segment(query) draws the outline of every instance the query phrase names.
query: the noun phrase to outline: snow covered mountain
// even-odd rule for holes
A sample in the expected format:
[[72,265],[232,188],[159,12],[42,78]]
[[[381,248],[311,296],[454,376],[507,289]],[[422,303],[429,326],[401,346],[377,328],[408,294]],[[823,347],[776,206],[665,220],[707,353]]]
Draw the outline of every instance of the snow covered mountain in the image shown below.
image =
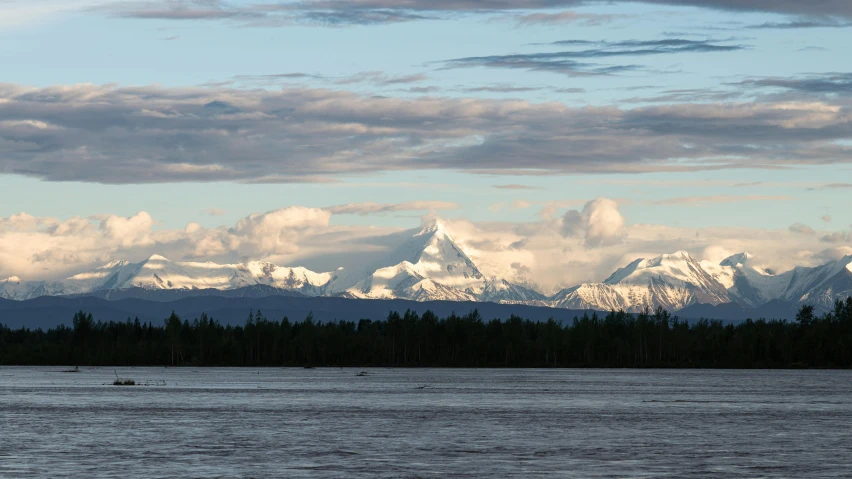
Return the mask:
[[727,288],[704,269],[700,263],[683,250],[672,254],[667,254],[649,259],[637,259],[625,267],[618,270],[602,283],[592,284],[585,284],[562,290],[551,298],[554,306],[575,309],[586,309],[640,311],[646,307],[652,309],[661,306],[671,311],[677,311],[693,304],[717,304],[730,302]]
[[[302,267],[280,267],[268,262],[253,261],[246,264],[244,268],[251,275],[249,279],[257,284],[269,285],[276,288],[299,292],[309,296],[321,296],[331,293],[332,282],[337,277],[332,273],[317,273]],[[243,265],[238,265],[239,269],[243,271]]]
[[444,299],[458,301],[474,301],[484,288],[486,279],[466,254],[458,247],[440,222],[435,221],[403,243],[393,257],[404,258],[401,262],[378,269],[346,291],[354,297],[379,299],[402,298],[420,300]]
[[563,290],[550,298],[552,306],[577,309],[641,311],[645,306],[653,309],[660,306],[673,311],[696,305],[717,305],[731,303],[750,308],[756,308],[775,302],[786,304],[811,304],[823,309],[831,309],[835,301],[852,295],[852,255],[835,262],[816,267],[798,267],[781,274],[753,265],[753,256],[746,252],[730,256],[718,264],[707,261],[698,262],[683,250],[674,254],[661,256],[651,259],[639,259],[617,271],[602,283],[583,284]]
[[832,308],[835,301],[852,295],[852,254],[837,261],[816,267],[798,267],[780,274],[748,264],[752,258],[747,252],[727,258],[718,265],[701,264],[702,266],[727,288],[732,301],[750,307],[757,307],[772,301],[780,301],[792,303],[807,303],[825,309]]
[[37,282],[25,283],[16,277],[0,282],[0,298],[23,300],[45,295],[67,295],[109,291],[123,291],[131,289],[185,291],[208,289],[231,290],[258,285],[314,296],[342,295],[356,298],[464,301],[488,301],[521,304],[540,304],[546,298],[539,293],[496,277],[487,278],[454,241],[441,222],[435,221],[411,236],[376,269],[367,275],[353,278],[351,272],[341,271],[318,273],[302,267],[281,267],[268,262],[255,261],[242,264],[218,264],[210,262],[175,262],[157,254],[139,263],[116,261],[54,283]]
[[748,251],[728,257],[717,265],[706,261],[701,262],[702,267],[727,289],[731,301],[750,307],[755,307],[765,304],[770,301],[781,298],[789,282],[789,277],[783,274],[778,276],[772,271],[752,265],[753,256]]
[[483,301],[576,309],[639,311],[660,306],[672,311],[703,305],[737,304],[745,308],[757,308],[773,302],[791,305],[807,303],[830,310],[835,300],[852,295],[852,256],[818,267],[798,267],[781,274],[756,266],[750,253],[735,254],[718,263],[697,260],[684,250],[648,259],[638,259],[619,269],[601,283],[587,283],[564,289],[550,297],[500,278],[486,276],[455,241],[440,221],[434,221],[405,239],[400,247],[368,267],[358,271],[315,272],[303,267],[283,267],[267,262],[255,261],[238,264],[220,264],[209,262],[176,262],[156,254],[140,262],[115,261],[60,281],[26,281],[13,277],[0,281],[0,299],[24,300],[44,296],[95,294],[101,297],[168,297],[173,299],[182,295],[205,294],[202,290],[213,289],[251,295],[296,294],[311,296],[341,296],[370,299],[405,299],[419,301]]
[[523,303],[544,299],[544,295],[495,277],[487,278],[467,255],[454,241],[442,223],[436,220],[404,242],[391,257],[403,259],[399,263],[378,269],[345,291],[352,297],[378,299],[410,299],[420,301],[444,300],[453,301],[485,301]]
[[152,290],[188,290],[211,289],[230,290],[256,285],[263,285],[278,289],[292,291],[314,296],[324,295],[332,277],[332,273],[316,273],[301,267],[283,268],[266,262],[251,262],[244,264],[218,264],[210,262],[174,262],[160,255],[154,255],[141,262],[114,261],[89,271],[72,276],[62,281],[50,282],[22,282],[17,276],[0,282],[0,298],[22,300],[47,295],[70,295],[106,291],[116,291],[133,289]]
[[42,296],[53,296],[65,294],[63,284],[56,282],[49,282],[41,281],[25,282],[16,276],[0,281],[0,298],[5,299],[20,300],[24,300]]
[[836,300],[852,296],[852,254],[835,262],[812,268],[798,267],[784,274],[790,279],[780,299],[789,301],[810,304],[824,308],[832,308]]

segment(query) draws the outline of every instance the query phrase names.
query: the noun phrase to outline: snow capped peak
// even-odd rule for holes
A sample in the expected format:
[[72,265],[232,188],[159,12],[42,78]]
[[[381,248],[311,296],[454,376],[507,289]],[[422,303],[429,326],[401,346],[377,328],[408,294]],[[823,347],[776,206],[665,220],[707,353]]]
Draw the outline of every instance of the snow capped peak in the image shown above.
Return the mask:
[[807,302],[829,308],[833,306],[835,300],[852,296],[852,254],[834,262],[811,268],[807,267],[797,267],[782,276],[790,276],[786,288],[781,299],[803,302]]
[[633,282],[637,280],[641,282],[647,282],[648,276],[671,276],[683,281],[693,280],[695,270],[700,268],[697,262],[692,258],[688,252],[682,250],[671,254],[665,254],[649,259],[638,258],[625,267],[619,269],[603,282],[607,284],[615,284],[623,282]]
[[730,301],[725,287],[686,251],[681,250],[671,254],[665,254],[649,259],[638,259],[619,269],[601,284],[583,285],[579,289],[567,290],[568,294],[556,300],[560,303],[572,307],[588,307],[596,303],[608,309],[615,307],[636,311],[646,306],[651,307],[662,306],[668,309],[677,310],[695,303],[717,304]]
[[434,219],[404,242],[385,264],[381,265],[367,277],[347,289],[348,293],[356,297],[373,298],[404,298],[417,300],[516,301],[541,300],[543,296],[495,278],[487,278],[460,246],[455,243],[440,220]]
[[730,256],[722,261],[719,265],[724,266],[737,267],[737,265],[746,265],[751,258],[754,256],[747,252],[743,252],[741,253]]
[[450,237],[445,225],[439,218],[435,217],[425,222],[420,232],[414,235],[417,236],[440,235]]
[[123,260],[116,260],[107,263],[103,265],[96,269],[112,269],[118,267],[122,267],[131,264],[127,261]]
[[638,258],[616,271],[602,283],[588,283],[565,289],[549,297],[527,287],[483,274],[474,262],[452,238],[442,221],[434,217],[419,229],[406,231],[399,246],[386,256],[373,258],[351,270],[341,268],[320,274],[300,266],[278,266],[267,261],[253,261],[237,264],[172,261],[157,253],[140,262],[114,261],[59,281],[22,281],[17,275],[0,281],[0,298],[22,300],[47,295],[70,295],[134,289],[185,291],[208,289],[230,290],[261,285],[263,291],[287,290],[310,296],[344,295],[357,298],[463,301],[485,301],[583,309],[639,311],[660,306],[675,312],[693,304],[716,304],[732,302],[755,307],[773,300],[807,302],[830,308],[835,299],[852,295],[852,255],[818,267],[802,267],[780,274],[759,267],[751,254],[744,252],[729,256],[720,262],[698,261],[684,250],[649,258]]
[[250,273],[255,280],[275,287],[319,294],[329,283],[332,279],[332,273],[317,273],[302,267],[280,267],[272,263],[264,261],[253,261],[237,267]]
[[647,260],[647,267],[658,266],[670,262],[695,261],[688,252],[684,250],[680,250],[676,252],[671,254],[663,254],[657,257]]

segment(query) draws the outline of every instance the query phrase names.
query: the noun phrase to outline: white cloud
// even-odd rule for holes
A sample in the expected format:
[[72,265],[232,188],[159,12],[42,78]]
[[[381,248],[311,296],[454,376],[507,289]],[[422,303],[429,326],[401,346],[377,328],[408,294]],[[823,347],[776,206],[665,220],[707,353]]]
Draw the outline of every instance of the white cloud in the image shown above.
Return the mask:
[[298,250],[297,238],[313,230],[328,227],[332,213],[323,209],[298,206],[285,208],[260,214],[253,214],[239,221],[235,228],[228,231],[239,240],[239,245],[251,245],[252,252],[263,255],[280,255],[291,254]]
[[403,211],[419,211],[423,210],[432,212],[442,210],[456,210],[461,208],[457,203],[444,201],[411,201],[397,204],[384,204],[372,202],[357,203],[353,203],[326,208],[326,210],[334,214],[340,215],[345,214],[354,214],[363,215]]
[[662,200],[652,201],[651,204],[660,205],[679,205],[690,206],[706,205],[722,203],[735,203],[751,201],[768,201],[772,202],[792,200],[795,198],[783,195],[713,195],[709,196],[697,196],[670,198]]
[[795,223],[790,225],[788,229],[792,232],[804,235],[814,235],[816,230],[804,224],[800,223]]
[[[247,260],[269,260],[281,265],[304,266],[319,271],[330,271],[342,267],[356,275],[386,264],[381,264],[413,231],[362,225],[349,225],[331,221],[333,214],[325,209],[294,206],[246,216],[231,227],[206,228],[193,221],[178,229],[162,229],[146,211],[129,217],[110,215],[66,219],[36,217],[23,213],[0,219],[0,277],[19,276],[25,280],[61,278],[116,259],[139,261],[155,253],[174,259],[232,262]],[[797,265],[814,265],[848,254],[849,244],[826,249],[826,241],[840,243],[849,236],[827,232],[802,234],[796,228],[775,230],[751,228],[687,228],[655,224],[629,224],[618,210],[617,201],[600,197],[560,217],[543,218],[533,222],[474,222],[463,219],[443,219],[450,233],[486,274],[540,287],[547,292],[582,282],[598,282],[637,257],[649,257],[685,249],[698,258],[717,262],[731,254],[747,251],[757,255],[756,265],[783,271]]]
[[53,20],[63,15],[77,11],[109,3],[114,0],[26,0],[16,1],[0,1],[0,30],[7,29],[28,27]]
[[100,229],[106,237],[117,242],[120,247],[130,247],[136,245],[150,245],[153,241],[150,236],[151,229],[154,225],[154,219],[146,212],[142,211],[131,217],[125,218],[117,216],[110,216],[101,221]]
[[36,217],[23,213],[0,219],[0,275],[5,276],[17,275],[26,278],[47,278],[63,276],[78,269],[110,260],[115,255],[122,255],[134,248],[154,247],[160,239],[167,241],[171,235],[167,232],[153,232],[154,221],[145,211],[129,217],[106,215],[90,218],[73,217],[65,221],[48,217]]
[[226,212],[222,209],[218,208],[209,208],[203,211],[203,213],[208,215],[211,216],[224,216]]
[[829,243],[847,243],[852,241],[852,235],[846,232],[834,232],[822,236],[821,241]]
[[583,235],[586,245],[594,247],[619,242],[625,234],[625,220],[619,211],[617,202],[607,198],[600,198],[587,202],[582,211],[570,210],[562,217],[563,227],[563,235],[568,236]]

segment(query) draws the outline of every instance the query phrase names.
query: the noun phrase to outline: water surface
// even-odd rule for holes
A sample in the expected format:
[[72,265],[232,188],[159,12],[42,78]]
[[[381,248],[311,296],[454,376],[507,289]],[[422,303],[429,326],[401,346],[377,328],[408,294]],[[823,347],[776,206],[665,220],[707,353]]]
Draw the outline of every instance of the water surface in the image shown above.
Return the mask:
[[[0,477],[319,477],[533,477],[558,475],[562,477],[849,477],[852,466],[852,371],[584,370],[322,369],[82,368],[79,373],[61,373],[62,368],[0,367]],[[142,384],[134,387],[112,387],[115,371]]]

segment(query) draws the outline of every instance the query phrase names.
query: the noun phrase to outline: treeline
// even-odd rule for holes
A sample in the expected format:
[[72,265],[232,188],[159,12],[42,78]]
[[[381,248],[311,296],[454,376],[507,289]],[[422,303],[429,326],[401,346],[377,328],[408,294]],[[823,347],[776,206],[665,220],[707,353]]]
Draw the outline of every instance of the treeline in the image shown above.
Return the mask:
[[205,314],[190,321],[173,314],[161,325],[129,319],[125,322],[100,322],[82,311],[74,315],[73,326],[42,330],[0,328],[0,365],[79,365],[144,366],[165,365],[240,366],[569,367],[586,367],[847,368],[852,367],[852,298],[837,303],[834,311],[818,317],[811,306],[801,307],[795,322],[758,320],[732,324],[708,319],[689,324],[661,309],[634,314],[619,312],[585,315],[566,325],[554,321],[536,322],[513,316],[506,320],[484,320],[477,312],[440,318],[428,311],[424,314],[391,312],[385,321],[317,322],[310,315],[302,321],[268,319],[260,310],[249,314],[244,326],[223,325]]

